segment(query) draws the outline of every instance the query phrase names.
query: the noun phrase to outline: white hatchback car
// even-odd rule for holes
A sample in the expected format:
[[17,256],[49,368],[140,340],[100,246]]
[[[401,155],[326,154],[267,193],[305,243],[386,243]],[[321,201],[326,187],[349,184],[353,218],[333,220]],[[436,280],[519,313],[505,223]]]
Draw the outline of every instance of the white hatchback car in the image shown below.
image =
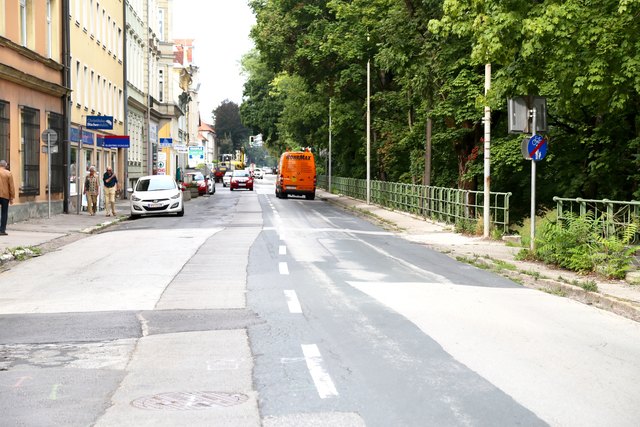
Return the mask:
[[129,188],[130,198],[130,214],[133,219],[142,215],[155,214],[175,213],[179,216],[184,216],[184,211],[183,196],[181,190],[172,176],[166,175],[141,176],[136,183],[135,188]]

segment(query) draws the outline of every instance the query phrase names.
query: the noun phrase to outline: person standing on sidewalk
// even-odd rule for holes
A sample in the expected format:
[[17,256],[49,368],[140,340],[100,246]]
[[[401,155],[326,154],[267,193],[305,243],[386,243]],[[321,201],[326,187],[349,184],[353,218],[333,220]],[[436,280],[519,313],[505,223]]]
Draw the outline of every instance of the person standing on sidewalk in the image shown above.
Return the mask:
[[8,219],[8,208],[11,203],[12,205],[15,195],[15,191],[13,178],[11,173],[7,168],[7,162],[4,160],[0,160],[0,235],[7,235],[6,230],[6,226]]
[[111,215],[116,216],[115,201],[116,196],[116,192],[118,188],[118,180],[116,176],[113,172],[111,167],[107,167],[106,171],[103,176],[103,180],[105,197],[105,201],[106,215],[107,217]]
[[84,193],[87,199],[87,207],[88,213],[92,216],[96,214],[97,208],[97,199],[99,192],[100,188],[100,184],[99,179],[95,172],[95,167],[91,166],[89,169],[89,174],[86,178],[84,184]]

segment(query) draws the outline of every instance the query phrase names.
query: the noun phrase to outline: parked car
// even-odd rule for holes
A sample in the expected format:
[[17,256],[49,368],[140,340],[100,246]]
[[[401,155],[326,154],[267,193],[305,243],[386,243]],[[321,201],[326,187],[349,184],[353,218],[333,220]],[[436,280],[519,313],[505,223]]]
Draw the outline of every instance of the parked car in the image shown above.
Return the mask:
[[[207,183],[203,174],[199,170],[194,172],[185,172],[185,182],[197,182],[198,186],[198,191],[199,195],[204,195],[209,191]],[[211,194],[213,193],[208,193]]]
[[166,175],[141,176],[137,181],[134,188],[127,188],[130,195],[130,214],[132,218],[136,218],[142,215],[157,214],[175,213],[179,216],[184,216],[184,211],[183,196],[181,190],[172,176]]
[[230,185],[231,178],[233,173],[232,171],[227,171],[224,176],[223,179],[223,187],[226,187]]
[[247,189],[253,191],[253,185],[254,181],[253,178],[248,170],[234,170],[231,178],[230,185],[230,191],[242,188]]

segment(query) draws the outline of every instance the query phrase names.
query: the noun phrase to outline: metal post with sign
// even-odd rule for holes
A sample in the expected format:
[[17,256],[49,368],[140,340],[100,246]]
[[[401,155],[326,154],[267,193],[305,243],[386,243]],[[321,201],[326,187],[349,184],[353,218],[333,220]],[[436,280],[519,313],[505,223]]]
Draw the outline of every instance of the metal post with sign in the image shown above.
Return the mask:
[[544,158],[547,150],[547,141],[541,136],[536,134],[538,130],[547,131],[546,108],[546,99],[542,97],[529,96],[527,97],[520,97],[508,100],[509,133],[526,133],[530,131],[532,137],[523,139],[521,148],[523,156],[525,160],[531,160],[531,202],[530,251],[535,250],[536,188],[536,162]]
[[52,144],[57,143],[58,139],[57,132],[52,129],[47,129],[43,131],[42,136],[43,141],[46,141],[47,145],[46,148],[48,169],[48,182],[47,186],[48,200],[48,218],[51,218],[51,156],[52,152],[57,152],[57,145],[54,146],[56,150],[54,151],[52,149]]

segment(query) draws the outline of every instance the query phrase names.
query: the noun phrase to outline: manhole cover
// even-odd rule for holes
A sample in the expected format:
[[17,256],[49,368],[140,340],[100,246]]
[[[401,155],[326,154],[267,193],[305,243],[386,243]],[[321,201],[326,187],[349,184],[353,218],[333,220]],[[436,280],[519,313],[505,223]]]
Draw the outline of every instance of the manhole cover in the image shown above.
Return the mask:
[[240,404],[248,400],[248,396],[238,393],[212,392],[168,392],[136,399],[131,402],[132,406],[142,409],[165,410],[193,410],[204,409],[217,406],[226,407]]

